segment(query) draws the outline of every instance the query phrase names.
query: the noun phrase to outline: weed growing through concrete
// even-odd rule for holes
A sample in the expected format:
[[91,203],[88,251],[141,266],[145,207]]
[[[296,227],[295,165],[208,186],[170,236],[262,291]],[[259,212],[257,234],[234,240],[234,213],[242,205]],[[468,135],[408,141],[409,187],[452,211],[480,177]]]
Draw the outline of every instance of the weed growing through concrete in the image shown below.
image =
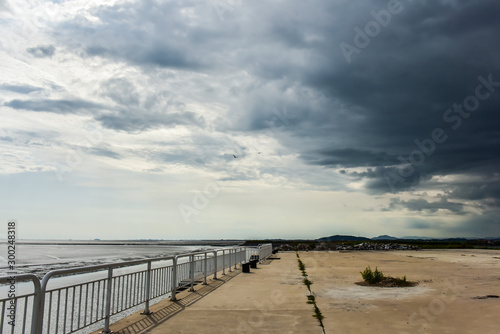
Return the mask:
[[318,320],[319,324],[319,325],[322,329],[323,333],[326,334],[323,322],[324,317],[321,312],[316,303],[316,300],[314,295],[311,289],[311,285],[314,283],[308,279],[308,275],[307,274],[305,265],[301,260],[299,255],[296,251],[296,255],[298,259],[298,265],[303,277],[304,277],[302,281],[304,285],[308,288],[309,294],[307,297],[307,304],[312,304],[314,308],[314,312],[313,317],[314,317]]

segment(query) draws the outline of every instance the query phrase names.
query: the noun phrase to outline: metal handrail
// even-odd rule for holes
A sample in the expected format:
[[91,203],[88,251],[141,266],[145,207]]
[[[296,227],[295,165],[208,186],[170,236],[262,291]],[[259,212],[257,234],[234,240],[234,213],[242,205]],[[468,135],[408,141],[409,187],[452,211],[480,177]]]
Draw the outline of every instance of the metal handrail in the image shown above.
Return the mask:
[[[247,260],[245,246],[206,251],[194,252],[173,256],[136,260],[116,263],[55,270],[48,272],[41,281],[34,275],[28,274],[15,276],[16,281],[29,280],[33,281],[35,293],[22,295],[16,298],[27,298],[33,296],[33,301],[31,325],[31,334],[54,333],[58,333],[61,326],[63,333],[72,333],[104,320],[104,328],[102,333],[110,333],[109,329],[111,316],[123,312],[128,309],[144,304],[144,315],[150,314],[150,301],[163,295],[171,293],[171,300],[176,300],[176,294],[179,287],[189,285],[192,292],[195,280],[203,277],[203,283],[207,283],[207,277],[212,275],[216,280],[218,271],[225,275],[225,269],[231,271],[232,265],[236,269],[238,264]],[[93,279],[71,285],[65,285],[48,289],[49,282],[54,278],[74,274],[85,274],[93,272],[101,272],[106,270],[108,275],[104,278]],[[126,273],[122,275],[114,275],[115,269],[136,266],[146,264],[147,268]],[[172,261],[167,265],[153,267],[152,262]],[[7,282],[10,277],[0,277],[0,283]],[[4,314],[3,309],[0,317],[3,325]],[[0,299],[0,303],[5,303],[5,299]],[[201,270],[196,274],[197,267]],[[195,258],[202,255],[202,259]],[[44,324],[44,317],[48,319]],[[182,260],[187,257],[186,263]],[[3,329],[0,325],[0,334]]]
[[[41,291],[41,286],[38,277],[32,274],[22,274],[20,275],[10,276],[4,277],[0,277],[0,284],[9,283],[13,278],[17,284],[17,282],[22,281],[31,280],[34,288],[34,292],[32,293],[14,297],[16,301],[20,298],[27,298],[33,296],[32,318],[31,327],[31,334],[37,334],[36,329],[37,318],[37,314],[36,309],[40,298],[42,294]],[[3,331],[4,311],[2,306],[1,322],[0,327],[0,333],[4,332]],[[23,322],[23,333],[25,328],[25,321]],[[27,299],[24,304],[27,305]]]
[[260,244],[256,246],[247,246],[246,249],[247,254],[246,255],[246,260],[248,261],[252,255],[258,255],[259,257],[259,261],[261,262],[265,260],[271,255],[272,255],[272,243],[269,243],[265,244]]

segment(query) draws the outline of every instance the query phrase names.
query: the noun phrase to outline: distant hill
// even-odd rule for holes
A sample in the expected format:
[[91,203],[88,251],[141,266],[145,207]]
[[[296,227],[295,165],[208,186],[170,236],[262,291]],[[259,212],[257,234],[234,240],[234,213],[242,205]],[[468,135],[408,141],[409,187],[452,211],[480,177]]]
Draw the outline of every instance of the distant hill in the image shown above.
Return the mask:
[[379,235],[381,236],[371,238],[371,240],[399,240],[399,238],[390,236],[388,235]]
[[335,236],[324,237],[316,239],[318,241],[370,241],[370,238],[352,236],[348,235],[333,235]]

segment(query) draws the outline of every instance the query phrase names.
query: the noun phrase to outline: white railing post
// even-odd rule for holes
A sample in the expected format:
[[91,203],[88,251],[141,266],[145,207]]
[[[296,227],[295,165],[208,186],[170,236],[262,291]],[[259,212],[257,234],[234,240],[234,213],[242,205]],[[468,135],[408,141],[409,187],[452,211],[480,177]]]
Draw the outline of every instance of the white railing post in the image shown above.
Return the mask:
[[203,285],[207,285],[207,254],[205,251],[204,264],[204,280]]
[[42,334],[44,316],[45,298],[46,282],[43,278],[41,284],[39,291],[39,297],[34,299],[34,303],[36,303],[36,306],[34,305],[33,309],[36,310],[32,320],[32,325],[31,334]]
[[229,252],[229,264],[228,269],[229,267],[229,272],[232,272],[232,254],[234,249],[230,249]]
[[39,324],[43,323],[44,305],[43,306],[44,301],[41,296],[45,294],[41,290],[41,285],[39,279],[35,277],[33,280],[34,286],[33,313],[33,316],[31,326],[31,334],[42,334],[42,327],[38,327]]
[[111,266],[108,270],[107,288],[106,295],[106,300],[105,317],[104,328],[102,332],[100,333],[106,334],[111,333],[110,328],[109,330],[110,322],[111,307],[112,285],[113,269]]
[[212,252],[214,253],[214,276],[213,278],[214,280],[217,279],[217,270],[218,272],[217,263],[217,250]]
[[145,296],[146,300],[145,303],[145,307],[144,311],[140,314],[146,315],[150,315],[152,313],[149,308],[151,283],[151,261],[148,261],[147,265],[146,280],[146,287]]
[[172,275],[172,294],[170,300],[172,301],[176,301],[177,281],[177,256],[173,258]]
[[194,255],[190,255],[189,260],[190,258],[190,292],[194,292],[195,291],[194,286],[195,267],[195,257]]
[[[41,300],[42,292],[40,279],[32,274],[19,274],[21,275],[7,276],[0,276],[0,285],[7,284],[7,285],[16,284],[21,281],[30,280],[33,284],[33,295],[31,325],[31,334],[40,334],[42,333],[40,325],[40,317],[43,317],[44,312],[43,301]],[[11,303],[11,299],[15,302],[14,313],[18,310],[22,312],[23,321],[21,326],[26,326],[29,298],[30,294],[25,295],[20,295],[6,299],[2,299],[1,304],[3,304],[3,308],[0,312],[6,311],[4,314],[0,313],[0,333],[2,333],[5,318],[9,317],[10,311],[5,310],[6,303]],[[16,308],[18,304],[18,299],[15,299],[16,297],[20,299],[24,297],[25,301],[24,312]],[[12,326],[10,330],[6,330],[5,332],[13,333],[16,327]]]
[[222,275],[225,275],[225,250],[222,250]]

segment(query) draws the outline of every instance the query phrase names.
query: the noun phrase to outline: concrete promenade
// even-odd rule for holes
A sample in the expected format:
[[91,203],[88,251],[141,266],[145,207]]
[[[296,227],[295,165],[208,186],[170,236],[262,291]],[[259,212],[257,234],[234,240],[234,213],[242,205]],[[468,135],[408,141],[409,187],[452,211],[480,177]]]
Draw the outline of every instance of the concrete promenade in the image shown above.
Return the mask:
[[[300,252],[300,258],[305,264],[319,308],[325,317],[324,321],[326,333],[395,333],[399,334],[424,333],[499,333],[498,316],[500,312],[500,299],[494,297],[500,295],[500,250],[431,250],[427,251],[385,251],[321,252]],[[316,319],[312,317],[314,307],[306,303],[307,289],[303,284],[295,253],[279,253],[280,260],[272,260],[260,265],[249,274],[234,271],[216,280],[210,280],[208,285],[196,285],[196,292],[181,291],[178,302],[165,301],[152,306],[153,315],[147,316],[135,314],[112,325],[111,329],[116,333],[128,334],[147,333],[187,333],[191,334],[220,333],[254,334],[323,333]],[[361,278],[360,273],[366,266],[377,267],[387,275],[395,277],[406,275],[408,280],[420,282],[417,286],[408,288],[378,288],[355,285]]]
[[162,334],[171,333],[207,334],[234,333],[242,334],[257,333],[274,333],[278,334],[295,333],[311,333],[318,334],[322,332],[316,319],[312,317],[313,312],[312,305],[306,304],[307,298],[307,289],[301,282],[301,276],[294,253],[277,254],[281,260],[267,260],[264,264],[259,264],[257,269],[251,269],[251,273],[241,273],[239,265],[237,270],[222,276],[219,272],[217,280],[209,279],[206,286],[199,284],[195,286],[196,292],[183,291],[177,295],[178,301],[174,302],[166,300],[150,307],[153,313],[149,316],[134,314],[112,325],[111,330],[116,333],[125,334],[154,333]]

